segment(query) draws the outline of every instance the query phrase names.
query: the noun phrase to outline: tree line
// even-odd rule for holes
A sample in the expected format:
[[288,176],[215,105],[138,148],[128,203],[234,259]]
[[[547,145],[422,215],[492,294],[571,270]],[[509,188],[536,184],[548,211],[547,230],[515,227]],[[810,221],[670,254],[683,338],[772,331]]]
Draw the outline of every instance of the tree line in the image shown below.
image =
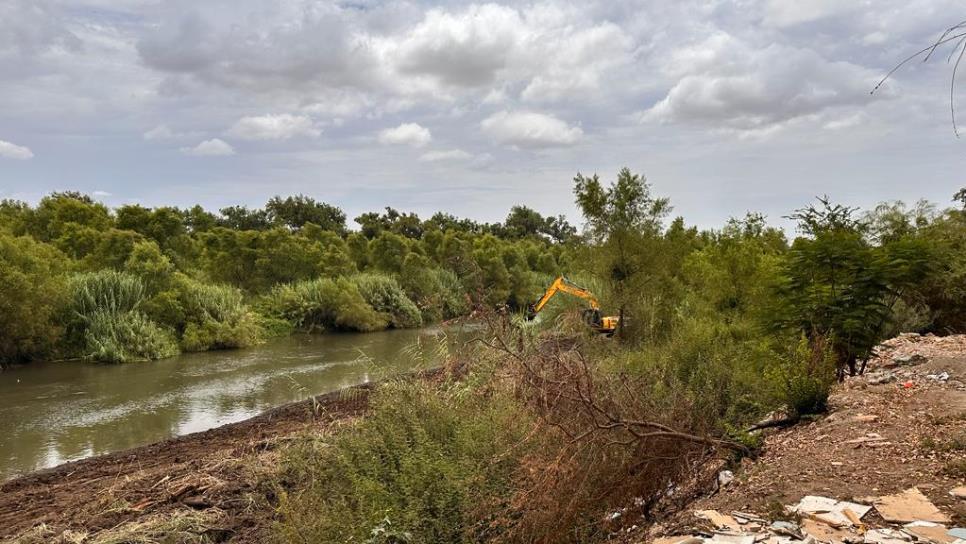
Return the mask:
[[5,365],[43,358],[81,358],[113,362],[161,358],[185,351],[243,347],[294,329],[371,331],[389,327],[410,327],[466,314],[474,303],[520,307],[530,299],[545,276],[559,272],[565,247],[577,231],[561,217],[546,217],[524,206],[513,207],[503,223],[481,223],[438,212],[427,220],[386,207],[383,213],[366,213],[356,218],[357,230],[348,229],[345,213],[337,207],[303,195],[271,198],[263,208],[227,207],[214,214],[198,205],[187,209],[126,205],[112,209],[82,193],[64,192],[47,195],[35,206],[9,199],[0,203],[0,363]]

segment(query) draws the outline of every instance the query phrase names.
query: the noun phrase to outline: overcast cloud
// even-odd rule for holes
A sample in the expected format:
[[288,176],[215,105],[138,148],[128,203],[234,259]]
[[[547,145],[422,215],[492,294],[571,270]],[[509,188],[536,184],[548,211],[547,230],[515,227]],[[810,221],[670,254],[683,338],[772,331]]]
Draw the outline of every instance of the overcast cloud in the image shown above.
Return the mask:
[[356,0],[352,2],[223,0],[4,0],[0,12],[0,197],[35,201],[52,190],[76,189],[97,195],[108,204],[261,205],[272,195],[302,193],[342,206],[351,216],[388,205],[426,215],[439,209],[484,220],[500,220],[511,205],[522,202],[547,214],[565,213],[576,220],[571,191],[573,174],[597,172],[609,180],[622,165],[643,173],[689,222],[709,227],[752,209],[777,220],[821,193],[851,205],[869,206],[884,199],[930,199],[945,204],[966,181],[962,174],[966,142],[952,135],[947,100],[949,68],[943,57],[902,70],[879,94],[868,93],[890,67],[963,17],[952,1],[892,0],[865,2],[749,0],[660,2],[599,0],[490,3]]

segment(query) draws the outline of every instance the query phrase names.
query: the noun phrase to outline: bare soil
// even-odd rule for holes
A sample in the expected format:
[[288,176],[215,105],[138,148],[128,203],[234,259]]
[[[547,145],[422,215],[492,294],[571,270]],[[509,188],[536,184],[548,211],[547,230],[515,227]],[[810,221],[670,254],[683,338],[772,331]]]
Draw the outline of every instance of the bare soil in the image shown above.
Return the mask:
[[847,379],[830,397],[830,412],[824,417],[787,428],[767,431],[762,455],[756,461],[746,460],[735,471],[735,481],[692,503],[649,531],[650,537],[686,533],[694,521],[694,510],[716,510],[726,514],[736,511],[755,513],[769,519],[785,505],[795,504],[806,494],[860,502],[869,497],[893,494],[915,486],[952,519],[955,527],[966,525],[966,501],[952,497],[948,491],[965,483],[966,469],[966,336],[940,337],[903,335],[884,344],[869,364],[865,375]]
[[136,533],[142,533],[151,527],[188,520],[205,520],[200,526],[192,528],[191,535],[205,541],[243,543],[266,541],[264,532],[272,523],[271,489],[259,489],[264,473],[271,470],[277,457],[276,449],[290,437],[306,430],[320,431],[361,414],[367,406],[369,388],[360,387],[276,408],[249,420],[132,449],[73,462],[8,481],[0,485],[0,540],[9,542],[44,542],[98,542],[98,535],[115,535],[129,527]]

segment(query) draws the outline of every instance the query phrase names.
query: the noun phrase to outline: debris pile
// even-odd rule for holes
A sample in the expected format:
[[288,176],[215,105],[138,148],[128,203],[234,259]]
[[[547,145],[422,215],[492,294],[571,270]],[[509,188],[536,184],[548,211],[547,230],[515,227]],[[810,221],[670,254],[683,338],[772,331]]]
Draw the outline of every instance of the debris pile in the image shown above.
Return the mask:
[[[695,521],[688,534],[673,536],[661,536],[651,539],[654,544],[876,544],[966,544],[966,528],[952,526],[952,518],[937,507],[917,488],[913,487],[897,494],[873,497],[857,498],[852,501],[843,501],[821,496],[806,495],[797,504],[786,506],[784,512],[768,516],[736,511],[726,514],[713,510],[698,510],[693,512]],[[966,488],[958,487],[949,491],[950,496],[960,499],[966,498]]]
[[953,335],[941,337],[930,334],[904,333],[880,344],[867,363],[867,371],[863,379],[870,385],[880,385],[894,382],[905,388],[913,388],[920,384],[931,385],[935,384],[947,385],[960,390],[966,390],[963,376],[955,376],[949,370],[925,364],[938,359],[940,366],[942,360],[954,357],[961,358],[966,357],[966,335]]

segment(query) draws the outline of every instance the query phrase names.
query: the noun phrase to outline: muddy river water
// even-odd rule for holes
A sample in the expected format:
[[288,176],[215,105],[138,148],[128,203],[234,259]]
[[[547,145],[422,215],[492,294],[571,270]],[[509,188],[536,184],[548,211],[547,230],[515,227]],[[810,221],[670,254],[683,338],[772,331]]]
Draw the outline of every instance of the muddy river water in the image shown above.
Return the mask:
[[471,333],[464,329],[434,327],[417,330],[395,330],[365,334],[298,335],[277,339],[249,349],[188,354],[162,361],[109,365],[76,361],[35,363],[0,373],[0,481],[19,474],[94,455],[111,452],[246,419],[272,407],[417,368],[433,366],[440,358],[439,344],[467,338]]

